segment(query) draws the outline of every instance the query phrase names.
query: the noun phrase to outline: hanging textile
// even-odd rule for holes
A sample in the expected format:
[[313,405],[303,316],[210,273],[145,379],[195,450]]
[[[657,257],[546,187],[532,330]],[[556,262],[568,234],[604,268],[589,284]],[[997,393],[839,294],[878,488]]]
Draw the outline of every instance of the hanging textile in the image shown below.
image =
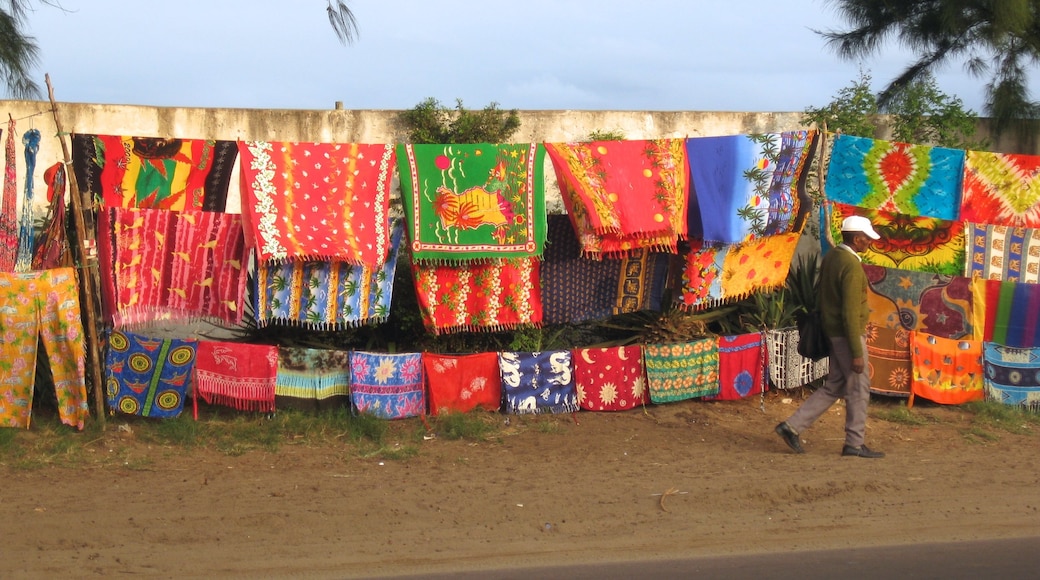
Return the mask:
[[181,414],[195,363],[197,341],[193,339],[167,339],[153,338],[129,332],[114,330],[109,337],[104,371],[105,375],[106,397],[109,408],[124,414],[147,417],[166,418],[176,417]]
[[275,390],[275,405],[277,409],[290,408],[317,411],[349,406],[350,400],[350,351],[280,346],[278,350],[278,363]]
[[834,241],[841,241],[841,223],[847,217],[856,215],[868,218],[880,236],[860,256],[865,263],[900,269],[959,276],[964,274],[964,267],[966,239],[963,222],[863,208],[839,203],[831,203],[831,220],[829,225]]
[[649,344],[643,346],[644,365],[646,370],[650,400],[657,404],[715,395],[719,393],[719,382],[718,369],[719,359],[717,338],[710,337],[685,343],[663,344]]
[[868,280],[868,305],[870,312],[869,320],[876,325],[891,328],[903,327],[907,330],[915,330],[946,338],[966,338],[972,335],[972,314],[973,297],[969,279],[962,276],[950,276],[896,269],[864,264],[863,268]]
[[1008,405],[1018,405],[1032,411],[1040,411],[1040,348],[1019,349],[989,342],[985,342],[983,349],[983,357],[985,372],[985,387],[987,400],[995,401]]
[[86,198],[102,200],[109,207],[162,209],[176,211],[191,209],[216,212],[225,211],[229,185],[238,150],[234,141],[73,134],[72,139],[73,167],[79,188]]
[[971,282],[971,289],[974,299],[973,321],[975,331],[972,339],[978,341],[994,342],[1015,348],[1030,348],[1040,346],[1040,285],[974,278]]
[[794,232],[761,238],[733,246],[725,255],[722,267],[722,287],[723,297],[726,301],[743,299],[755,293],[774,290],[784,286],[798,243],[800,232]]
[[902,327],[892,328],[870,324],[867,330],[866,340],[868,364],[867,372],[870,379],[870,392],[876,394],[899,397],[908,397],[911,393],[912,368],[910,350],[910,331]]
[[574,350],[572,355],[578,403],[581,409],[592,411],[623,411],[650,403],[642,357],[642,347],[638,345],[604,348],[579,348]]
[[402,196],[414,261],[457,264],[465,261],[513,258],[534,258],[542,256],[546,232],[546,217],[544,191],[544,147],[540,144],[486,144],[419,145],[398,144],[398,160]]
[[689,196],[689,166],[684,141],[680,139],[601,141],[574,143],[546,143],[546,149],[552,161],[567,212],[573,217],[585,257],[595,258],[623,256],[633,249],[639,249],[675,253],[678,241],[687,237],[686,213]]
[[788,232],[791,225],[796,198],[791,186],[801,177],[795,171],[805,169],[813,137],[812,131],[690,138],[685,141],[689,158],[693,196],[698,210],[689,215],[697,221],[688,225],[690,233],[708,241],[732,244],[767,235]]
[[0,207],[0,272],[14,272],[19,243],[18,230],[17,162],[15,140],[15,120],[9,115],[8,131],[5,148],[5,174],[4,178],[2,207]]
[[983,350],[983,343],[978,341],[948,339],[919,332],[911,332],[910,337],[913,374],[912,389],[913,395],[923,397],[936,403],[948,405],[957,405],[984,399]]
[[579,411],[575,384],[572,359],[570,351],[544,351],[540,352],[498,352],[505,412],[511,414],[539,414],[548,413],[555,414]]
[[490,411],[498,411],[501,405],[502,389],[497,352],[488,352],[457,356],[424,352],[422,358],[429,399],[430,414],[434,416],[449,413],[464,413],[479,409]]
[[797,351],[799,336],[797,328],[784,328],[765,331],[768,350],[768,357],[769,379],[773,386],[780,389],[790,389],[802,387],[813,381],[826,376],[829,371],[829,358],[825,358],[815,361],[802,356]]
[[960,209],[961,219],[971,222],[1016,227],[1040,228],[1040,156],[974,151],[967,151],[963,177],[963,201]]
[[705,400],[738,400],[762,393],[765,387],[764,383],[766,354],[762,332],[755,332],[736,335],[718,336],[718,373],[719,391],[717,395],[707,396]]
[[275,388],[277,380],[278,356],[279,346],[213,341],[199,341],[197,347],[197,358],[194,374],[195,394],[208,404],[226,406],[242,411],[254,411],[268,413],[275,411]]
[[339,261],[376,270],[386,259],[390,241],[388,222],[390,191],[395,153],[393,145],[371,144],[304,143],[249,141],[240,143],[243,211],[246,215],[248,244],[255,249],[259,263],[293,260]]
[[691,240],[687,251],[682,254],[682,269],[679,301],[681,306],[688,310],[717,306],[723,302],[724,296],[722,284],[723,276],[723,264],[732,245],[706,243],[699,240]]
[[75,270],[70,267],[44,271],[20,273],[0,273],[0,327],[3,331],[0,352],[0,427],[29,428],[39,343],[43,344],[54,384],[59,416],[62,423],[82,430],[89,413],[86,394],[84,333],[80,316],[79,295]]
[[422,415],[425,411],[422,364],[422,353],[388,354],[352,351],[350,360],[351,368],[351,396],[354,408],[360,413],[366,413],[382,419],[398,419]]
[[44,174],[44,180],[48,187],[47,196],[49,205],[48,216],[44,228],[36,245],[31,270],[44,270],[73,265],[66,232],[66,207],[65,202],[66,176],[64,163],[58,162],[46,170]]
[[247,255],[243,237],[241,215],[187,210],[176,212],[163,210],[110,208],[99,212],[98,252],[100,264],[113,264],[112,268],[101,268],[101,288],[105,315],[116,328],[144,325],[161,320],[188,321],[200,319],[229,326],[241,323],[247,273],[243,265]]
[[965,236],[970,246],[966,258],[965,275],[970,278],[979,277],[986,279],[1013,282],[1040,283],[1040,230],[1029,228],[1018,228],[1003,226],[965,223],[966,232]]
[[918,216],[927,216],[948,220],[969,219],[958,216],[961,199],[961,181],[964,169],[965,152],[960,150],[872,139],[841,134],[834,139],[826,176],[825,191],[829,200],[861,207]]
[[26,167],[26,174],[24,182],[24,191],[18,237],[18,248],[15,267],[16,272],[26,272],[31,270],[35,239],[34,212],[34,178],[36,167],[36,160],[39,149],[41,136],[39,130],[31,129],[23,135],[24,152]]
[[567,215],[549,215],[548,241],[540,269],[540,275],[545,323],[574,323],[605,318],[615,315],[645,310],[661,311],[669,270],[671,255],[633,249],[625,258],[615,259],[591,260],[581,256],[580,245]]
[[256,320],[259,328],[273,323],[292,324],[323,330],[334,330],[384,322],[389,315],[394,281],[403,229],[399,219],[389,227],[392,233],[389,252],[385,262],[379,267],[356,266],[345,262],[321,262],[296,260],[274,263],[259,264],[256,269]]
[[515,260],[497,260],[453,266],[425,265],[413,262],[412,268],[420,310],[427,330],[436,334],[464,331],[499,331],[541,324],[543,319],[538,260],[531,258]]

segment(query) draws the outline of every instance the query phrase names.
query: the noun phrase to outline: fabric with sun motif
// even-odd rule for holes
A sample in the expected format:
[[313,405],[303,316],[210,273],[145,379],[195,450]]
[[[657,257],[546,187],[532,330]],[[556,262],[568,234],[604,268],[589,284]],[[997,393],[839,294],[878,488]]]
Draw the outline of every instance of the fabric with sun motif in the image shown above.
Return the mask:
[[351,377],[351,397],[353,405],[357,412],[369,414],[382,419],[400,419],[425,414],[422,353],[393,354],[352,351],[350,359]]
[[908,397],[911,392],[912,370],[909,339],[910,331],[902,327],[891,328],[868,324],[866,339],[868,365],[867,372],[870,379],[870,391],[876,394],[899,397]]
[[972,222],[1015,227],[1040,228],[1040,156],[1032,155],[968,151],[963,176],[963,198],[960,213],[963,220]]
[[970,284],[971,280],[962,276],[952,276],[896,269],[864,264],[863,268],[868,280],[868,295],[869,321],[878,326],[920,331],[946,338],[967,338],[973,334],[973,295]]
[[578,403],[581,409],[592,411],[621,411],[644,405],[650,402],[642,359],[642,348],[636,344],[622,347],[581,348],[573,350],[575,381],[577,389]]
[[648,344],[643,346],[644,364],[647,376],[649,395],[652,402],[658,404],[678,401],[700,397],[717,395],[720,389],[718,370],[719,361],[718,340],[715,336],[684,343],[658,344]]
[[181,414],[195,365],[197,341],[193,339],[160,339],[124,331],[115,330],[110,333],[104,369],[107,401],[109,408],[122,414],[160,418],[173,418]]
[[766,353],[764,346],[763,333],[757,332],[738,335],[718,336],[719,378],[719,394],[704,398],[707,400],[738,400],[764,392],[764,384]]
[[579,411],[571,351],[539,351],[537,352],[498,352],[499,368],[501,375],[505,413],[512,414],[555,414]]
[[242,411],[275,412],[275,391],[277,383],[278,355],[278,346],[214,341],[198,342],[194,377],[195,391],[206,403],[230,407]]
[[915,397],[920,396],[939,404],[958,405],[973,401],[979,401],[985,399],[983,364],[983,343],[979,341],[947,339],[919,332],[910,332],[911,360],[913,370],[912,391]]
[[1030,348],[1026,349],[1010,347],[986,341],[983,348],[983,356],[985,379],[986,399],[1008,405],[1018,405],[1032,411],[1040,411],[1040,348]]
[[834,141],[826,176],[825,191],[830,200],[861,207],[917,216],[927,216],[953,221],[957,220],[961,201],[961,181],[964,170],[965,152],[961,150],[872,139],[844,134],[839,134]]
[[446,413],[466,413],[478,408],[488,411],[499,411],[501,404],[502,389],[497,352],[489,352],[455,356],[425,352],[422,356],[425,378],[428,389],[430,414],[435,416]]
[[966,236],[969,246],[969,252],[966,258],[965,275],[970,278],[977,277],[992,280],[1000,280],[1012,282],[1040,283],[1040,229],[966,223]]

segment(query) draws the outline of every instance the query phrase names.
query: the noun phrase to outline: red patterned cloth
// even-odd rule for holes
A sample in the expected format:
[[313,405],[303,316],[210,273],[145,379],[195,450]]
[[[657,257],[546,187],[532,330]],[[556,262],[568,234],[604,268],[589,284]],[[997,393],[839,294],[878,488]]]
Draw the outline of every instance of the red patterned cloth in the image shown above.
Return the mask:
[[644,248],[675,253],[678,240],[686,238],[688,229],[686,212],[689,199],[689,167],[684,139],[662,139],[657,140],[605,141],[574,143],[547,143],[546,148],[554,166],[564,202],[578,232],[584,254],[593,257],[625,255],[630,249]]
[[15,143],[15,133],[16,123],[14,119],[10,118],[8,126],[8,133],[5,147],[6,159],[4,180],[2,194],[2,205],[0,205],[0,272],[13,272],[17,256],[17,251],[19,243],[19,233],[17,205],[17,161]]
[[110,208],[99,213],[99,255],[101,264],[113,264],[112,268],[101,268],[103,307],[115,327],[135,326],[159,320],[182,320],[203,319],[232,326],[241,322],[247,273],[243,265],[247,255],[243,238],[241,215],[190,210],[178,212],[163,210]]
[[270,142],[250,141],[240,143],[243,210],[248,220],[247,235],[261,262],[300,259],[340,261],[376,269],[386,260],[390,243],[388,220],[390,189],[396,151],[393,145]]
[[705,397],[705,399],[724,400],[737,400],[763,392],[766,360],[763,333],[756,332],[739,335],[720,336],[718,344],[719,358],[719,393],[715,396]]
[[621,411],[630,409],[650,402],[642,356],[642,348],[638,345],[607,348],[580,348],[573,351],[573,360],[579,408],[591,411]]
[[539,273],[540,263],[536,258],[512,260],[496,260],[456,266],[412,265],[419,305],[426,328],[436,334],[463,331],[496,331],[541,324],[543,316]]
[[1040,228],[1040,156],[972,151],[967,151],[963,177],[963,189],[960,213],[960,219],[968,222],[1019,227]]
[[275,390],[277,378],[278,346],[210,341],[200,341],[198,345],[194,375],[195,392],[207,403],[225,406],[244,411],[274,412],[275,408]]
[[423,352],[422,357],[427,385],[430,414],[434,416],[450,412],[463,413],[479,408],[489,411],[498,411],[501,406],[502,386],[497,352],[489,352],[457,356]]

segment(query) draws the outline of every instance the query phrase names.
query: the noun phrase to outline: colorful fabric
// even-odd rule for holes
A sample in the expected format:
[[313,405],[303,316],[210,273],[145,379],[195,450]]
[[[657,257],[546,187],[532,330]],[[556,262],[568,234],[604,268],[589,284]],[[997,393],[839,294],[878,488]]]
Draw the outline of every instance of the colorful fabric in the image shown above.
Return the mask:
[[592,411],[623,411],[650,403],[642,357],[642,347],[638,345],[605,348],[581,348],[573,350],[574,371],[578,402],[580,409]]
[[278,350],[278,363],[274,394],[276,408],[294,408],[315,411],[348,406],[350,401],[350,351],[280,346]]
[[383,419],[398,419],[422,415],[425,411],[422,359],[422,353],[389,354],[352,351],[350,359],[351,373],[351,396],[353,405],[358,412],[370,414]]
[[542,324],[543,319],[538,260],[530,258],[515,260],[494,260],[486,262],[473,262],[457,266],[412,264],[413,273],[420,310],[427,330],[436,334],[463,331],[497,331]]
[[738,300],[759,292],[774,290],[784,286],[798,243],[800,232],[795,232],[760,238],[734,246],[727,252],[723,261],[722,274],[723,299],[728,300]]
[[542,255],[546,233],[544,185],[544,163],[545,149],[540,143],[524,144],[455,144],[451,145],[401,144],[397,150],[401,188],[414,261],[458,264],[466,261],[511,258],[534,258]]
[[182,411],[195,364],[197,341],[193,339],[162,339],[116,330],[109,335],[105,367],[106,398],[109,408],[124,414],[147,417],[170,418],[179,416]]
[[1040,285],[979,279],[971,280],[971,289],[974,299],[973,323],[975,331],[973,337],[977,341],[994,342],[1014,348],[1030,348],[1040,346]]
[[34,178],[36,170],[36,160],[40,145],[41,133],[36,129],[31,129],[23,135],[24,154],[26,166],[26,175],[24,181],[24,192],[22,203],[21,217],[19,223],[18,248],[15,267],[16,272],[26,272],[31,270],[35,242],[34,207]]
[[235,141],[228,141],[73,134],[72,139],[73,166],[80,191],[91,199],[100,199],[109,207],[162,209],[176,211],[191,209],[216,212],[225,211],[229,185],[238,150]]
[[435,416],[447,413],[466,413],[478,408],[488,411],[498,411],[501,406],[502,388],[498,354],[494,352],[489,352],[455,356],[425,352],[421,355],[428,389],[430,414]]
[[970,278],[979,277],[985,279],[1015,282],[1040,283],[1040,230],[1036,229],[966,223],[966,237],[969,244],[969,252],[966,257],[965,275]]
[[781,389],[788,389],[799,388],[827,375],[829,371],[829,358],[825,358],[815,361],[802,356],[797,351],[799,336],[797,328],[785,328],[783,329],[772,329],[765,332],[768,351],[769,382],[775,387]]
[[375,269],[341,262],[291,261],[258,265],[256,271],[256,319],[259,328],[273,323],[292,324],[323,330],[332,330],[384,322],[389,315],[394,281],[403,229],[398,220],[391,228],[392,234],[390,248],[386,261]]
[[863,208],[832,202],[829,225],[834,240],[841,240],[841,223],[844,218],[854,215],[867,217],[881,237],[860,254],[864,263],[893,268],[959,276],[964,274],[965,238],[963,222]]
[[2,205],[0,205],[0,272],[13,272],[17,257],[18,239],[18,229],[17,162],[15,142],[15,131],[16,121],[10,116],[5,149],[6,158]]
[[688,138],[686,144],[690,166],[693,196],[697,210],[690,213],[689,233],[708,241],[732,244],[767,235],[789,232],[796,199],[791,186],[798,181],[797,170],[803,169],[812,143],[812,133],[805,131],[796,132]]
[[594,258],[623,256],[634,248],[675,253],[678,241],[687,237],[686,211],[689,200],[689,167],[684,141],[680,139],[655,140],[603,141],[572,143],[546,143],[546,149],[552,161],[565,206],[574,219],[585,256]]
[[341,261],[375,270],[386,260],[390,242],[388,223],[390,192],[395,153],[393,145],[383,145],[249,141],[240,143],[243,211],[247,216],[249,245],[254,248],[261,263],[291,260]]
[[643,354],[650,398],[652,402],[658,404],[679,401],[693,398],[717,395],[720,388],[718,370],[719,363],[718,340],[715,336],[685,343],[663,344],[649,344],[643,346]]
[[699,240],[691,240],[687,251],[682,254],[682,269],[680,295],[679,299],[682,307],[691,310],[714,306],[722,303],[724,298],[722,283],[723,265],[732,246],[722,244],[706,243]]
[[1008,405],[1019,405],[1033,411],[1040,411],[1040,348],[1021,349],[988,342],[983,345],[983,354],[986,396],[987,400],[996,401]]
[[968,278],[910,271],[864,264],[863,268],[868,280],[868,306],[870,310],[869,321],[878,326],[920,331],[937,336],[954,339],[970,337],[973,332],[973,295]]
[[974,151],[968,151],[963,174],[963,197],[960,213],[963,220],[978,223],[1017,227],[1040,228],[1040,156]]
[[711,400],[737,400],[762,393],[765,387],[764,383],[766,352],[762,332],[756,332],[737,335],[718,336],[718,368],[719,390],[717,395],[706,397]]
[[102,294],[105,315],[116,328],[144,325],[160,320],[190,321],[199,319],[229,326],[241,323],[247,273],[243,265],[247,255],[243,237],[241,215],[187,210],[176,212],[163,210],[110,208],[99,213],[98,251],[101,264],[113,264],[113,269],[101,268]]
[[541,352],[499,352],[498,357],[502,383],[505,412],[512,414],[531,414],[575,412],[579,410],[571,353],[567,351],[543,351]]
[[31,270],[44,270],[73,265],[66,232],[66,207],[65,200],[66,182],[65,163],[58,162],[46,170],[44,174],[44,180],[48,187],[48,195],[49,209],[47,219],[34,253]]
[[194,375],[195,394],[208,404],[226,406],[242,411],[254,411],[268,413],[275,411],[275,391],[277,380],[279,346],[213,341],[200,341],[197,346],[197,359]]
[[79,303],[76,273],[71,267],[44,271],[21,273],[0,273],[0,374],[0,427],[29,428],[39,343],[43,344],[55,388],[59,417],[62,423],[82,430],[89,414],[85,378],[85,350]]
[[957,405],[984,399],[983,343],[978,341],[947,339],[918,332],[911,332],[910,337],[913,374],[912,389],[913,395],[923,397],[940,404]]
[[952,221],[957,220],[961,199],[961,181],[964,169],[965,152],[960,150],[873,139],[840,134],[834,140],[826,177],[825,191],[830,200],[861,207],[918,216],[928,216]]
[[892,328],[869,324],[866,334],[868,366],[867,370],[870,381],[870,391],[876,394],[899,397],[909,397],[911,392],[912,369],[910,351],[910,331],[902,327]]

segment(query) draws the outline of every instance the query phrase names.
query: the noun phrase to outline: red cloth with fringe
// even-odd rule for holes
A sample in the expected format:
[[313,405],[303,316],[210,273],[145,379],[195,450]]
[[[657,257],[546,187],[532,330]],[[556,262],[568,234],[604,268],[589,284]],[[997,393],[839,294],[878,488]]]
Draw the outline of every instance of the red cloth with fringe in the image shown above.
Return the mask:
[[622,411],[650,403],[642,355],[642,347],[638,345],[605,348],[584,348],[574,349],[572,357],[574,368],[579,408],[591,411]]
[[490,411],[498,411],[501,406],[502,386],[497,352],[489,352],[457,356],[423,352],[422,357],[427,385],[430,414],[434,416],[449,412],[468,412],[478,408]]
[[543,316],[540,283],[540,261],[533,258],[512,260],[496,260],[453,266],[412,264],[417,296],[424,323],[427,329],[436,334],[464,331],[497,331],[542,324]]
[[227,406],[242,411],[274,412],[275,408],[275,394],[278,360],[278,347],[274,345],[261,345],[212,341],[199,341],[194,372],[194,392],[208,404]]

